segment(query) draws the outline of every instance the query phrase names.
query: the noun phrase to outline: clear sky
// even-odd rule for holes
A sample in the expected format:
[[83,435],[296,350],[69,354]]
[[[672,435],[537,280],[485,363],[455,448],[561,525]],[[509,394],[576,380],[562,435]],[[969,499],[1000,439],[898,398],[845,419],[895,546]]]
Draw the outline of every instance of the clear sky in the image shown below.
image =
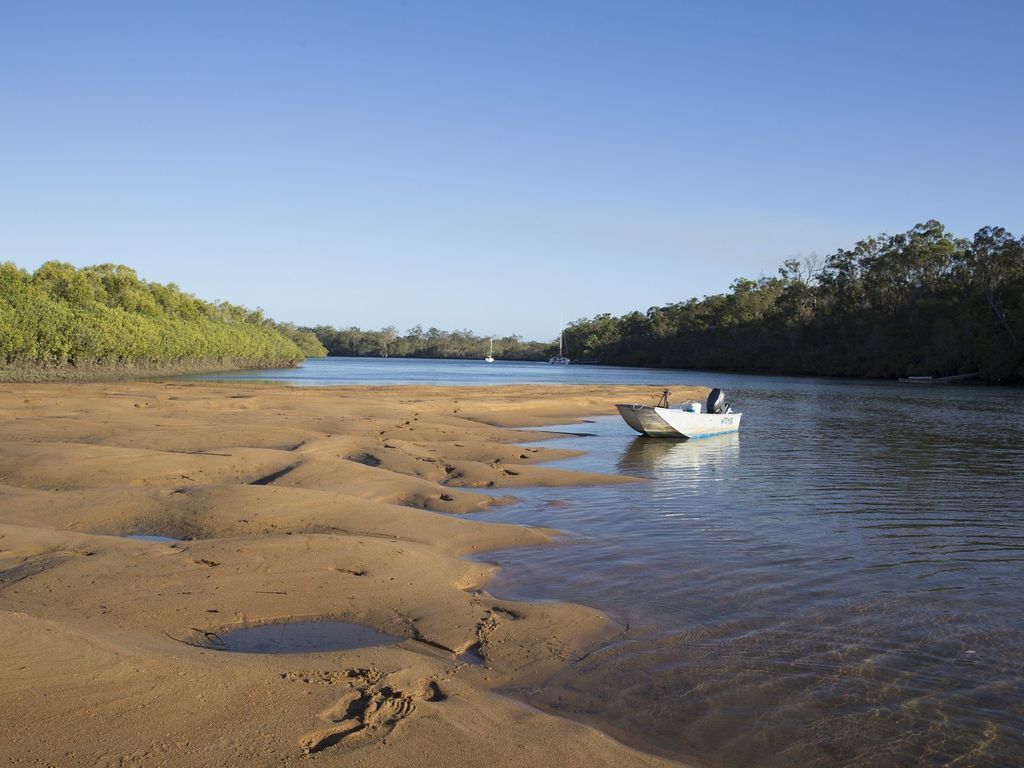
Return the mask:
[[726,290],[734,278],[771,274],[786,257],[829,252],[880,231],[900,231],[933,217],[964,236],[987,224],[1024,231],[1024,55],[1022,2],[570,2],[521,0],[460,2],[194,2],[6,0],[0,4],[0,259],[32,270],[46,260],[128,263],[146,279],[175,283],[201,297],[263,307],[273,318],[308,324],[459,328],[545,340],[557,335],[558,319],[623,312]]

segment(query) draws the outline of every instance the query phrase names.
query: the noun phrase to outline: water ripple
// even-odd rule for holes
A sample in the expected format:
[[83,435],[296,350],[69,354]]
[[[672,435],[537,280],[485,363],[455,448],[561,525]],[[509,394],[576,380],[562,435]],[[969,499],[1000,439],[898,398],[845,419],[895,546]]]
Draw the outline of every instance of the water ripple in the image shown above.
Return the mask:
[[573,600],[602,607],[631,625],[628,635],[565,672],[528,698],[537,706],[593,722],[627,742],[709,766],[1024,766],[1024,568],[1024,424],[1017,391],[973,388],[925,392],[883,385],[785,381],[775,388],[762,382],[729,393],[745,412],[743,434],[689,443],[632,437],[614,417],[587,426],[595,436],[562,443],[590,453],[563,466],[646,476],[654,481],[638,486],[518,492],[522,504],[495,512],[491,518],[553,525],[587,537],[554,549],[501,553],[504,570],[494,589],[500,594]]

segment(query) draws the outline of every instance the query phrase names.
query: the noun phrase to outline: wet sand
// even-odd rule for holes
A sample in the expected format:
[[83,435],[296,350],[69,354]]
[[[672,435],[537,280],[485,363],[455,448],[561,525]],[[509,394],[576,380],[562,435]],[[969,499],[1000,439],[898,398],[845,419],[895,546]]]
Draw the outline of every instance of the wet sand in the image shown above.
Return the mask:
[[[497,600],[485,590],[493,568],[464,558],[487,550],[548,544],[556,531],[476,522],[467,514],[507,500],[488,497],[486,487],[633,482],[628,478],[570,472],[542,465],[567,451],[516,446],[539,436],[505,427],[563,423],[574,417],[611,412],[614,401],[653,401],[654,388],[528,386],[469,388],[410,387],[293,389],[275,386],[198,383],[0,385],[0,709],[5,715],[0,760],[11,765],[254,766],[312,762],[345,766],[478,765],[654,766],[675,764],[629,749],[589,727],[536,711],[492,691],[542,680],[623,631],[599,611],[582,606]],[[311,619],[347,620],[403,639],[399,644],[313,654],[240,654],[214,650],[220,634],[239,627]],[[173,543],[127,538],[128,533],[168,536]]]

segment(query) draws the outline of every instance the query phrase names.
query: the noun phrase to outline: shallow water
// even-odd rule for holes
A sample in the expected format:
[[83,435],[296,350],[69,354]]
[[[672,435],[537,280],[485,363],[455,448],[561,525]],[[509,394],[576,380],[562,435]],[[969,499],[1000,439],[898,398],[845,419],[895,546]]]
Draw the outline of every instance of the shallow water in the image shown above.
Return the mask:
[[159,535],[147,534],[123,534],[123,538],[128,538],[153,542],[164,543],[168,543],[181,541],[181,539]]
[[496,360],[489,364],[479,360],[449,360],[382,358],[309,358],[300,367],[288,369],[248,370],[219,373],[194,374],[176,378],[241,381],[278,381],[297,386],[428,384],[446,386],[479,386],[505,384],[632,384],[693,381],[693,373],[631,368],[592,366],[560,366],[543,363]]
[[638,438],[615,416],[563,429],[591,434],[546,444],[589,451],[562,466],[643,476],[651,481],[639,485],[514,490],[521,503],[484,514],[480,518],[560,527],[573,535],[563,546],[491,554],[505,568],[489,589],[500,596],[568,600],[600,607],[630,627],[623,636],[537,689],[517,692],[538,706],[592,723],[630,744],[706,766],[1019,766],[1024,764],[1024,397],[1020,390],[745,376],[677,371],[479,362],[330,359],[282,375],[294,383],[517,383],[700,384],[722,386],[744,416],[741,434],[690,442]]
[[403,638],[385,634],[364,626],[340,621],[323,620],[319,621],[300,621],[258,625],[240,628],[222,633],[211,640],[211,647],[217,650],[252,653],[305,653],[339,651],[371,646],[396,644],[402,642]]
[[616,416],[575,428],[593,436],[559,440],[557,445],[591,452],[562,466],[649,477],[645,485],[515,491],[523,503],[486,514],[485,519],[552,525],[575,534],[565,546],[499,553],[490,558],[505,567],[490,591],[506,597],[564,599],[601,607],[630,627],[622,637],[537,689],[519,692],[540,707],[586,720],[639,747],[709,766],[783,766],[1024,765],[1024,511],[1024,420],[1017,412],[1020,394],[1010,390],[910,390],[885,386],[807,381],[800,390],[736,389],[729,394],[745,414],[741,434],[688,442],[635,437]]

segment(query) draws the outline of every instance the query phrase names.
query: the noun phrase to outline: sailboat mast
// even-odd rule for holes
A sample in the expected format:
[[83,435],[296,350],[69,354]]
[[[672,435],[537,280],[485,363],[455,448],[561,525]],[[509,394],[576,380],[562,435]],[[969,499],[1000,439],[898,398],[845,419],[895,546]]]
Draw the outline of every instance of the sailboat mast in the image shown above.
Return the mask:
[[558,355],[549,359],[549,363],[559,365],[566,365],[571,362],[564,356],[564,319],[560,317],[559,339],[558,346]]

